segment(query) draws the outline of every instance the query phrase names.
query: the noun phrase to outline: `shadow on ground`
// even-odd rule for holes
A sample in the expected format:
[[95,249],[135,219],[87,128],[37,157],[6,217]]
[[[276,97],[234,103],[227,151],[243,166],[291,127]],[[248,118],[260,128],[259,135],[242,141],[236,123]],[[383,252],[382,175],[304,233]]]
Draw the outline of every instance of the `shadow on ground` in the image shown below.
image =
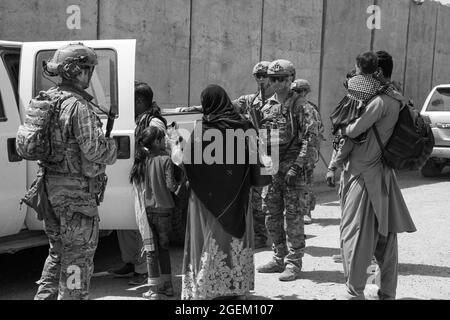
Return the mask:
[[345,282],[344,276],[343,272],[339,271],[322,271],[318,270],[316,271],[302,271],[302,279],[306,279],[318,284],[325,283],[331,283],[344,284]]
[[330,257],[334,255],[340,254],[340,249],[338,248],[318,247],[314,246],[307,246],[305,250],[305,253],[314,257]]
[[313,223],[321,226],[324,227],[332,225],[340,225],[341,219],[337,218],[313,218]]
[[435,266],[419,264],[409,264],[399,263],[399,274],[404,275],[413,275],[426,276],[439,277],[450,278],[450,267]]

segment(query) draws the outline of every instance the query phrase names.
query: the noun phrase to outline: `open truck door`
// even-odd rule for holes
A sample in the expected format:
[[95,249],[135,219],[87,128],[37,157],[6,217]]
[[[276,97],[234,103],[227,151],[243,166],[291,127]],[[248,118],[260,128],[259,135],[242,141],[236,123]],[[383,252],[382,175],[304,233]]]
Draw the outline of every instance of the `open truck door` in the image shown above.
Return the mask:
[[26,190],[26,161],[22,160],[17,154],[15,148],[15,138],[20,122],[17,91],[18,85],[20,53],[22,43],[12,42],[0,41],[0,169],[0,202],[1,206],[0,211],[0,237],[16,234],[23,228],[25,219],[25,209],[19,210],[19,203]]
[[[128,177],[132,165],[134,152],[134,106],[135,56],[136,40],[94,40],[89,41],[23,42],[20,70],[20,84],[19,89],[20,103],[23,119],[23,111],[31,99],[42,90],[46,90],[58,83],[58,77],[48,78],[42,73],[42,62],[48,60],[58,48],[70,43],[81,42],[85,45],[93,48],[97,52],[99,63],[95,69],[90,88],[87,90],[94,98],[93,102],[101,109],[94,108],[101,119],[105,131],[107,120],[107,113],[112,109],[116,115],[114,126],[111,136],[115,138],[119,146],[118,161],[113,165],[107,167],[108,182],[104,199],[99,208],[100,218],[100,228],[109,230],[116,229],[137,229],[134,211],[133,193]],[[42,222],[38,221],[35,212],[29,207],[26,216],[26,224],[29,230],[39,230],[43,228]],[[27,181],[29,186],[37,174],[37,166],[35,162],[28,162]]]

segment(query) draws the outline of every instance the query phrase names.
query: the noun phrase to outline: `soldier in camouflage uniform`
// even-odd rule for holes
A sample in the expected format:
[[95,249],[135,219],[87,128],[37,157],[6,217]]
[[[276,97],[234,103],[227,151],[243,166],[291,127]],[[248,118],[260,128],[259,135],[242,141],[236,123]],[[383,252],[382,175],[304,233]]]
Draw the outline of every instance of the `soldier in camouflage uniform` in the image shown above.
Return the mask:
[[57,112],[51,127],[51,143],[53,150],[52,155],[48,161],[38,163],[45,174],[45,182],[49,201],[53,211],[44,217],[44,227],[50,243],[49,255],[46,259],[35,300],[54,299],[88,299],[90,279],[94,269],[93,261],[98,242],[99,226],[98,206],[106,185],[105,166],[115,162],[117,155],[114,139],[105,137],[100,119],[93,110],[90,102],[93,98],[84,90],[88,88],[97,60],[96,53],[90,48],[86,47],[80,43],[65,46],[57,50],[44,69],[49,76],[61,76],[61,83],[46,92],[49,96],[58,99],[59,113]]
[[294,91],[301,97],[303,105],[309,105],[314,112],[314,120],[316,121],[318,130],[319,130],[315,140],[310,143],[313,143],[317,153],[316,153],[315,157],[311,157],[311,161],[308,165],[306,171],[307,183],[308,189],[308,213],[304,217],[304,224],[312,224],[311,211],[315,210],[316,198],[312,188],[313,178],[313,172],[317,163],[319,159],[319,155],[320,149],[321,144],[324,139],[323,137],[324,129],[321,119],[319,109],[318,107],[307,99],[307,95],[311,92],[311,87],[309,81],[302,79],[297,79],[292,83],[291,88]]
[[[258,92],[256,93],[242,96],[233,102],[233,104],[238,112],[243,115],[254,124],[257,130],[259,126],[259,121],[252,116],[252,111],[255,111],[259,113],[262,107],[265,103],[274,93],[268,81],[267,70],[270,62],[266,61],[261,61],[254,66],[253,71],[253,75],[258,87]],[[254,224],[254,245],[255,249],[263,248],[267,246],[267,233],[265,225],[265,215],[262,209],[262,200],[261,196],[263,188],[261,187],[254,187],[252,190],[252,204]]]
[[[316,151],[310,141],[314,140],[318,133],[317,124],[314,120],[314,112],[311,106],[303,104],[300,96],[290,89],[292,82],[295,78],[295,70],[291,62],[284,60],[276,60],[270,64],[268,71],[269,78],[275,93],[261,110],[263,115],[262,129],[267,129],[267,136],[261,135],[268,140],[272,151],[277,144],[279,148],[279,170],[272,178],[272,184],[264,188],[262,195],[263,203],[263,209],[266,215],[266,226],[270,237],[273,243],[274,256],[268,263],[258,268],[259,273],[282,273],[278,279],[282,281],[293,281],[300,276],[305,246],[303,215],[307,213],[308,203],[308,192],[305,169],[310,162]],[[273,129],[278,129],[278,137],[269,133],[269,128],[272,133]]]

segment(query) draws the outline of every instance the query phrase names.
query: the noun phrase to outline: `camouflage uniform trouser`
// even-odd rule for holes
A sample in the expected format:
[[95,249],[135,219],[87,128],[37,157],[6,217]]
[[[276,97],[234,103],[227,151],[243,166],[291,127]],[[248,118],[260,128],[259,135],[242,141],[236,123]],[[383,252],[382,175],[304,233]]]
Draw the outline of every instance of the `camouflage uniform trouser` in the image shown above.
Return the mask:
[[302,267],[302,258],[304,254],[305,242],[303,215],[306,214],[308,205],[307,200],[308,191],[306,187],[304,176],[298,176],[294,186],[288,186],[285,181],[285,174],[279,173],[273,176],[272,184],[264,188],[262,195],[263,205],[263,209],[266,215],[266,227],[273,244],[274,256],[275,260],[286,265],[291,265],[299,269]]
[[99,228],[99,216],[90,217],[77,212],[73,212],[66,206],[53,205],[53,209],[56,217],[44,217],[44,223],[45,231],[49,239],[50,248],[49,253],[44,266],[41,278],[38,282],[39,286],[35,300],[84,300],[88,299],[90,281],[94,268],[93,261],[98,242]]
[[263,187],[252,187],[252,206],[254,225],[254,232],[255,242],[261,242],[266,243],[267,239],[267,233],[265,223],[265,214],[262,208],[262,197]]

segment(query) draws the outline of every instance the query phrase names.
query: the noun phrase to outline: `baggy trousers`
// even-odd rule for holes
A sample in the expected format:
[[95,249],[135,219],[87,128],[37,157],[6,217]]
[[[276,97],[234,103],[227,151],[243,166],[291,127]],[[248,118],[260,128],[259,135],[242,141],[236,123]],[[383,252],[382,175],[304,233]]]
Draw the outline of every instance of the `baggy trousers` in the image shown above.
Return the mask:
[[343,264],[347,287],[349,295],[363,297],[367,278],[367,269],[370,265],[374,255],[380,268],[380,276],[381,280],[380,291],[383,296],[395,298],[398,276],[398,245],[396,233],[390,233],[386,236],[379,234],[377,220],[367,192],[363,184],[354,183],[350,188],[344,202],[342,204],[343,213],[341,223],[341,247],[343,255]]

